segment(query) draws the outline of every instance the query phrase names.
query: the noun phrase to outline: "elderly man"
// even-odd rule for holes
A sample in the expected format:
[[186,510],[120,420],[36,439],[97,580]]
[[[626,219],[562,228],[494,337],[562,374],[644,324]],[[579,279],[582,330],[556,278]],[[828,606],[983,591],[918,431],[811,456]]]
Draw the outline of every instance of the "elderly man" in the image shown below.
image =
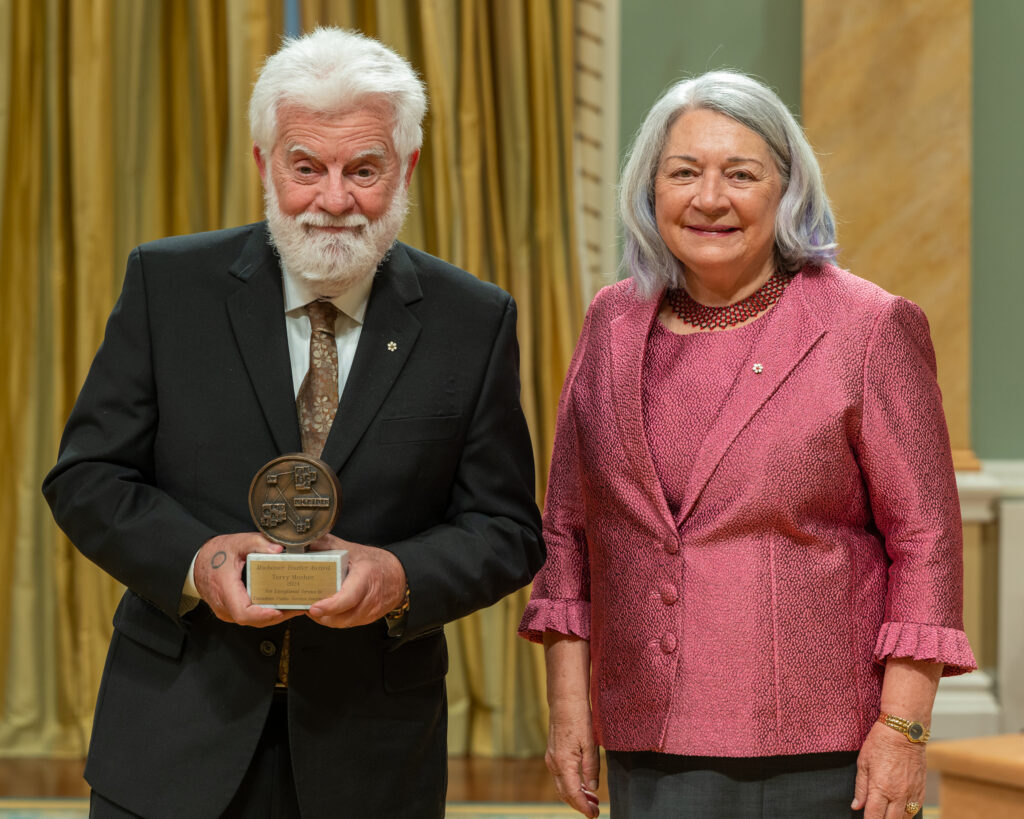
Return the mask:
[[[125,585],[98,700],[87,768],[94,816],[190,817],[441,817],[446,780],[445,623],[489,604],[528,582],[543,560],[529,436],[519,401],[515,306],[506,292],[395,240],[407,208],[407,188],[419,156],[426,100],[422,85],[406,61],[371,39],[335,28],[289,41],[268,60],[254,88],[250,109],[254,154],[266,191],[266,223],[148,243],[132,251],[120,299],[66,428],[57,464],[43,486],[56,520],[82,552]],[[300,612],[252,605],[243,578],[246,555],[282,550],[255,530],[246,500],[253,475],[274,456],[301,450],[323,459],[340,477],[342,508],[332,531],[313,547],[349,550],[349,572],[340,590]]]

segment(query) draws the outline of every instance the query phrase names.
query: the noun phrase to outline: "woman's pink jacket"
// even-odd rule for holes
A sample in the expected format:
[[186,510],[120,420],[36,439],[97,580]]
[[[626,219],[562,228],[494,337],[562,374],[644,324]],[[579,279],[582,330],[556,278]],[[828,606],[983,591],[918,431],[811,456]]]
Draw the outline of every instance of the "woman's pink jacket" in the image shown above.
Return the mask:
[[640,300],[630,279],[601,290],[588,313],[562,393],[544,517],[548,562],[537,576],[519,632],[537,642],[549,630],[589,639],[592,663],[591,697],[597,738],[605,748],[716,756],[758,756],[858,749],[878,714],[885,657],[896,656],[943,662],[949,675],[976,667],[962,624],[962,534],[958,497],[927,322],[919,307],[833,266],[799,272],[770,313],[693,465],[678,516],[673,517],[661,488],[643,426],[641,398],[642,357],[660,299]]

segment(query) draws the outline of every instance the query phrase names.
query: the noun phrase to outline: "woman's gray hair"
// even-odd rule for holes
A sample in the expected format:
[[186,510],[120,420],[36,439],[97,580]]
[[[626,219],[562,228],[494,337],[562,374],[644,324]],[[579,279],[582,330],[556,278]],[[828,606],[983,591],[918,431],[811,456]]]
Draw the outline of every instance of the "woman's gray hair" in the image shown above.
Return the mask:
[[422,122],[427,104],[425,88],[408,61],[379,42],[356,32],[332,27],[321,27],[299,38],[287,38],[281,48],[267,59],[254,86],[249,105],[250,132],[254,143],[264,152],[271,152],[277,137],[277,115],[280,105],[291,105],[320,114],[330,115],[347,111],[376,98],[388,101],[394,116],[393,143],[403,165],[422,144]]
[[651,108],[635,137],[622,174],[619,196],[619,211],[624,230],[623,268],[633,277],[642,298],[651,298],[666,288],[680,287],[682,267],[660,236],[655,215],[655,176],[669,131],[678,118],[690,110],[708,109],[723,114],[752,130],[766,142],[780,174],[783,190],[775,221],[775,253],[778,265],[791,272],[809,264],[819,265],[834,260],[836,249],[835,223],[815,154],[788,108],[771,89],[750,77],[734,71],[714,71],[674,84]]

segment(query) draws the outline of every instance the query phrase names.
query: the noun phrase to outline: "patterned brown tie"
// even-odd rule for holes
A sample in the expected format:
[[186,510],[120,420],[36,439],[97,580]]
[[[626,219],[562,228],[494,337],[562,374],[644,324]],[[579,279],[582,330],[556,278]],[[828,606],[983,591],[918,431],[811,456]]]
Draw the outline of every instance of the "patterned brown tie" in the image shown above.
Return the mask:
[[[320,456],[336,414],[338,403],[338,359],[335,338],[335,321],[339,311],[329,302],[315,301],[304,306],[311,323],[310,358],[309,368],[299,390],[296,400],[303,452],[316,457]],[[290,662],[290,629],[285,629],[279,657],[277,688],[287,688]]]
[[338,404],[338,358],[335,337],[335,321],[339,311],[329,302],[315,301],[304,306],[311,322],[310,358],[309,369],[301,385],[296,399],[303,452],[316,457],[320,457],[336,413]]

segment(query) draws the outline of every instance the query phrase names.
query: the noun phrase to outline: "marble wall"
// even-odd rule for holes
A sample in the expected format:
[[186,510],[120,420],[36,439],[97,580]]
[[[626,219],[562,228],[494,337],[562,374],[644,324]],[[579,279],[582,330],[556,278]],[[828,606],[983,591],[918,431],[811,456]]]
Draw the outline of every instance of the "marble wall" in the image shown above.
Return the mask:
[[851,271],[919,304],[931,322],[956,468],[977,469],[969,432],[970,377],[971,53],[972,0],[805,0],[803,8],[803,123],[812,144],[818,152],[839,225],[840,263]]

